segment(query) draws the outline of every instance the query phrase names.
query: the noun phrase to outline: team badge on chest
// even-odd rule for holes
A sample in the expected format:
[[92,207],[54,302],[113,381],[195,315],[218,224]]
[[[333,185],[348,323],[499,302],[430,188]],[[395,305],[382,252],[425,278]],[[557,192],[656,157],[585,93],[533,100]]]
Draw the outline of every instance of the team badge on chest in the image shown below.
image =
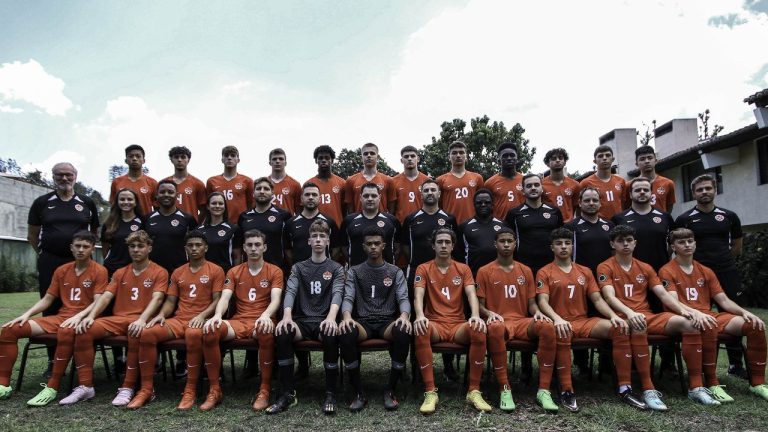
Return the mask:
[[526,281],[524,276],[520,275],[522,276],[518,276],[517,281],[518,285],[524,285]]
[[549,213],[543,213],[543,217],[546,219],[550,219],[551,218],[551,214]]
[[719,214],[715,216],[715,220],[719,221],[717,222],[721,222],[726,218],[723,215]]
[[184,189],[184,193],[188,195],[191,195],[193,193],[193,189],[191,187],[187,187]]
[[443,219],[441,218],[437,220],[438,225],[443,226],[445,225],[446,221]]
[[384,278],[383,282],[384,286],[389,287],[392,285],[393,281],[389,276],[388,276]]
[[83,281],[82,284],[84,288],[90,288],[92,285],[93,281],[89,279],[87,279]]
[[74,206],[77,211],[79,212],[83,211],[84,207],[81,204],[77,204]]
[[236,183],[234,187],[235,187],[235,189],[239,190],[243,189],[243,185],[240,183]]
[[334,186],[333,185],[332,190],[334,194],[338,194],[340,192],[340,188],[338,186]]
[[204,284],[208,282],[209,282],[210,279],[208,275],[202,275],[199,280],[200,280],[200,282]]
[[290,189],[288,187],[284,187],[281,192],[282,192],[283,195],[288,195],[290,193]]
[[385,225],[386,224],[382,221],[378,221],[377,224],[378,227],[383,228]]
[[139,228],[139,226],[134,224],[130,226],[130,230],[133,232],[137,231]]
[[140,192],[143,194],[145,194],[149,193],[149,189],[145,186],[143,186],[140,188]]
[[170,224],[175,227],[179,225],[179,221],[175,219],[174,219],[172,220],[171,220]]
[[585,277],[583,275],[579,275],[577,278],[577,282],[581,285],[585,285],[586,281]]
[[331,280],[332,276],[332,273],[329,271],[325,271],[322,276],[324,280],[328,281]]
[[274,216],[269,216],[268,219],[269,222],[271,223],[276,221],[276,217]]
[[474,180],[469,180],[469,182],[468,183],[470,187],[475,187],[476,185],[476,181]]
[[662,219],[659,217],[657,216],[652,218],[653,222],[657,224],[661,223]]
[[457,276],[456,276],[452,279],[452,283],[455,285],[460,285],[462,280],[461,277]]
[[702,278],[698,278],[696,282],[699,287],[703,287],[705,283],[705,280]]
[[642,284],[646,282],[646,280],[645,275],[641,274],[638,274],[636,277],[636,281],[640,284]]
[[219,230],[217,233],[219,237],[224,237],[226,235],[226,231],[222,229],[223,230]]
[[153,284],[153,280],[151,279],[145,279],[143,282],[143,286],[146,288],[151,288]]
[[259,284],[261,288],[268,288],[269,284],[268,280],[264,279],[262,279]]

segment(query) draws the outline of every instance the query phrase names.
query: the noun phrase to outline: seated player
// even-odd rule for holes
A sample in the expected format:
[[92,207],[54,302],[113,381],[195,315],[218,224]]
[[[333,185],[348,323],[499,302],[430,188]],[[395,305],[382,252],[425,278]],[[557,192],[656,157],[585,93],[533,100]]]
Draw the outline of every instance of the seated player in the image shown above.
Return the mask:
[[365,407],[366,399],[363,394],[360,373],[360,354],[358,342],[373,338],[386,339],[392,343],[390,350],[391,366],[388,388],[384,395],[384,407],[388,410],[398,409],[398,402],[394,395],[397,382],[402,375],[409,349],[411,328],[410,317],[410,306],[406,281],[402,272],[397,266],[384,262],[383,251],[386,246],[383,230],[371,226],[363,233],[363,247],[368,259],[363,263],[349,269],[347,273],[342,309],[343,319],[339,326],[339,343],[351,385],[356,395],[348,408],[356,413]]
[[[625,225],[618,225],[610,230],[609,235],[611,247],[615,255],[597,266],[598,282],[605,300],[613,310],[628,322],[630,329],[630,344],[635,366],[643,386],[643,400],[651,410],[667,411],[667,407],[663,402],[651,379],[651,367],[647,335],[652,334],[682,337],[682,353],[688,367],[689,379],[689,398],[705,405],[711,405],[716,403],[702,385],[701,368],[701,334],[694,323],[701,323],[704,318],[703,314],[689,311],[664,289],[657,275],[650,265],[632,257],[636,242],[634,229]],[[649,291],[656,295],[669,312],[653,314],[648,300]]]
[[[668,240],[676,257],[660,269],[659,275],[665,288],[684,305],[692,311],[696,310],[705,314],[707,319],[701,328],[702,332],[702,366],[706,385],[716,401],[722,403],[733,402],[733,398],[725,392],[718,379],[716,371],[718,345],[717,338],[720,333],[738,337],[746,336],[747,342],[746,357],[750,379],[750,392],[768,401],[768,387],[765,383],[766,345],[765,326],[763,320],[739,306],[726,295],[713,271],[693,259],[696,244],[693,231],[685,228],[677,228],[670,233]],[[717,313],[710,311],[713,301],[721,312]]]
[[480,268],[476,278],[481,316],[486,317],[488,324],[488,347],[497,381],[502,389],[500,397],[500,409],[511,412],[515,407],[507,376],[506,341],[514,339],[529,341],[538,339],[539,387],[536,400],[546,411],[557,412],[559,407],[553,401],[550,391],[554,364],[561,381],[570,379],[571,354],[569,345],[564,343],[556,344],[555,331],[552,320],[541,312],[537,305],[534,278],[530,268],[515,260],[513,256],[516,245],[516,237],[514,231],[504,226],[496,233],[495,244],[497,255],[496,260]]
[[312,248],[312,255],[310,259],[294,264],[287,282],[283,304],[283,317],[276,327],[276,356],[279,367],[281,387],[281,394],[273,405],[267,408],[266,412],[272,414],[281,412],[297,404],[294,379],[294,342],[304,340],[320,341],[323,345],[323,358],[325,373],[325,398],[322,404],[323,413],[332,414],[336,412],[335,388],[338,377],[338,361],[339,353],[337,337],[337,316],[342,300],[344,288],[344,270],[341,265],[327,257],[326,250],[330,243],[330,228],[325,220],[316,220],[309,227],[309,242]]
[[[612,355],[618,378],[619,396],[625,402],[640,409],[646,409],[646,404],[631,392],[631,376],[632,360],[627,322],[612,311],[603,299],[591,271],[587,268],[572,262],[573,232],[565,228],[558,228],[551,232],[551,247],[555,256],[554,261],[541,269],[537,275],[537,300],[540,310],[553,320],[559,344],[565,343],[570,344],[572,338],[592,338],[612,340]],[[575,412],[579,410],[570,376],[560,382],[562,391],[561,400],[566,409]],[[587,301],[588,297],[598,312],[609,319],[597,317],[587,317]]]
[[[222,401],[223,396],[219,382],[221,363],[220,341],[236,339],[258,339],[258,358],[261,364],[261,386],[253,406],[256,411],[264,410],[268,405],[271,386],[272,368],[274,357],[274,332],[275,316],[280,306],[283,284],[283,274],[280,268],[264,261],[263,255],[266,249],[266,236],[258,230],[250,230],[244,234],[243,248],[247,261],[231,269],[227,274],[223,290],[214,314],[205,324],[202,348],[210,385],[209,394],[199,409],[207,411],[212,409]],[[233,294],[235,298],[235,312],[231,319],[225,320],[221,319],[228,309]]]
[[185,238],[185,249],[190,262],[176,269],[171,276],[167,294],[158,314],[148,322],[139,339],[140,345],[139,350],[140,388],[128,404],[128,409],[139,409],[154,398],[153,382],[158,343],[177,338],[184,338],[189,352],[187,359],[188,370],[187,383],[178,409],[190,409],[194,404],[196,390],[194,386],[190,388],[191,381],[196,384],[202,361],[202,351],[194,345],[202,343],[202,329],[206,319],[212,315],[221,294],[224,280],[224,272],[220,267],[206,260],[207,243],[205,235],[198,231],[190,231]]
[[[468,265],[454,261],[451,256],[456,240],[456,234],[450,228],[439,228],[433,232],[432,243],[435,253],[435,259],[418,266],[414,282],[414,305],[415,317],[414,326],[416,355],[425,389],[425,399],[419,410],[423,414],[430,414],[435,411],[438,400],[437,389],[434,382],[433,359],[431,343],[440,342],[452,342],[463,345],[469,345],[469,385],[466,401],[480,411],[489,412],[493,409],[483,398],[480,389],[480,384],[486,349],[486,326],[479,314],[479,305],[475,290],[475,283]],[[471,310],[470,318],[465,320],[463,292],[466,296]]]
[[[79,231],[73,235],[70,247],[76,261],[59,266],[53,274],[52,281],[45,295],[36,303],[20,316],[3,325],[0,329],[0,399],[9,398],[12,392],[10,381],[13,366],[18,355],[18,339],[45,334],[57,334],[57,347],[53,365],[52,375],[62,376],[72,356],[75,328],[90,310],[96,293],[102,291],[107,282],[107,270],[91,258],[96,242],[96,236],[88,231]],[[45,406],[56,398],[58,382],[49,382],[50,387],[46,386],[38,395],[27,402],[28,406]],[[35,318],[31,317],[48,309],[58,298],[63,303],[57,315]]]

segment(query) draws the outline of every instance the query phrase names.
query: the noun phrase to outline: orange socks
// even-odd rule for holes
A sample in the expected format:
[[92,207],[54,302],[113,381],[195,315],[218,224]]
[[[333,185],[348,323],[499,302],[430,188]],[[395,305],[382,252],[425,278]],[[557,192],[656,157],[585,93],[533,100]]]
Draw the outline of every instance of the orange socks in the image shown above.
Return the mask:
[[[485,362],[486,348],[486,334],[472,329],[468,328],[470,334],[469,363],[469,384],[468,391],[479,390],[480,388],[480,383]],[[469,327],[469,324],[464,324],[468,327]]]
[[655,389],[651,378],[650,355],[647,337],[647,334],[643,333],[633,334],[630,335],[630,341],[633,358],[640,378],[643,390],[651,390]]
[[431,338],[431,330],[428,328],[426,335],[419,335],[415,337],[415,348],[417,361],[419,365],[423,383],[424,383],[425,391],[434,391],[436,388],[434,382],[433,360],[430,336]]
[[18,355],[18,340],[22,338],[28,338],[31,334],[31,326],[27,321],[23,326],[15,325],[8,327],[0,328],[0,385],[9,386],[12,369]]
[[742,334],[746,336],[747,340],[746,360],[750,373],[750,385],[755,386],[760,385],[765,383],[766,346],[766,341],[765,332],[752,327],[752,323],[745,322],[742,328]]
[[718,344],[717,340],[718,336],[718,327],[701,332],[702,344],[702,367],[706,386],[709,387],[719,385],[719,380],[717,376],[716,369]]
[[698,332],[693,333],[682,333],[682,355],[685,361],[689,377],[689,389],[691,389],[703,386],[702,375],[702,334]]
[[203,334],[203,355],[205,360],[205,364],[210,384],[210,388],[220,388],[219,380],[220,378],[221,360],[220,341],[226,337],[229,328],[225,325],[222,326],[210,333]]
[[506,330],[503,323],[499,322],[494,322],[487,327],[488,332],[487,343],[495,375],[500,387],[509,386],[507,369],[506,344],[506,338],[505,336]]
[[75,328],[63,328],[59,327],[57,333],[57,344],[53,360],[53,364],[51,376],[47,384],[48,387],[58,390],[60,382],[73,355],[75,339]]
[[[538,352],[537,356],[539,367],[539,389],[549,389],[551,385],[553,367],[555,363],[556,353],[556,344],[554,327],[551,323],[535,322],[533,330],[538,339]],[[568,352],[568,370],[570,378],[570,352]],[[567,344],[565,349],[570,350]]]
[[259,357],[261,373],[261,390],[265,390],[270,391],[271,387],[271,382],[275,353],[275,339],[273,333],[258,333],[259,353]]
[[187,369],[188,373],[187,378],[186,389],[190,389],[194,392],[196,389],[202,366],[203,352],[203,328],[187,328],[185,331],[185,341],[187,352]]
[[619,329],[613,327],[610,332],[613,347],[612,349],[613,359],[617,374],[619,386],[626,385],[631,386],[631,378],[632,358],[630,342],[630,337],[627,335],[621,334]]

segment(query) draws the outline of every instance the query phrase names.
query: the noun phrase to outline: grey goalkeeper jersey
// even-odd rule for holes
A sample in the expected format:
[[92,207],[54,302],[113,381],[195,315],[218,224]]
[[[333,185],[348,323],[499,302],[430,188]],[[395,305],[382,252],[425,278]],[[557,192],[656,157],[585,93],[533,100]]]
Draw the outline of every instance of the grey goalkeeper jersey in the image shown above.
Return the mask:
[[344,268],[338,263],[328,258],[320,263],[315,263],[310,259],[294,264],[287,282],[286,291],[282,307],[292,309],[292,319],[311,322],[319,322],[325,319],[332,304],[341,305],[344,289]]
[[385,262],[383,265],[374,267],[365,262],[352,267],[348,270],[344,290],[344,297],[342,305],[342,312],[349,311],[355,319],[370,320],[382,319],[395,317],[399,313],[410,313],[411,309],[408,296],[407,285],[402,271],[396,266]]

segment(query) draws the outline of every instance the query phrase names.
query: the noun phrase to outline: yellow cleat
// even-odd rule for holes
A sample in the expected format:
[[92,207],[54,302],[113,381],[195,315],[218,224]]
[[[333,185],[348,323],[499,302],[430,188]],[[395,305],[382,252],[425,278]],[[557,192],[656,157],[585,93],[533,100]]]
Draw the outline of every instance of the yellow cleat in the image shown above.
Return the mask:
[[492,407],[483,399],[482,394],[479,390],[473,390],[466,394],[466,402],[474,406],[478,410],[484,412],[492,412]]
[[435,412],[437,404],[439,400],[437,390],[429,391],[424,393],[425,398],[420,408],[420,413],[425,414],[431,414]]

